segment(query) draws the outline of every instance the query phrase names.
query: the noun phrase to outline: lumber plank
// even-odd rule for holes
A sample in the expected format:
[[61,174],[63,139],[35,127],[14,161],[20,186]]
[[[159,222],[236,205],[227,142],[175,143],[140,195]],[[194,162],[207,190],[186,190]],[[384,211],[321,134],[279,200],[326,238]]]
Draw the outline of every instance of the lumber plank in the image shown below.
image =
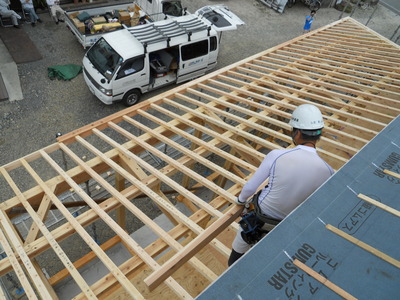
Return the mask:
[[233,222],[234,220],[238,218],[242,210],[242,207],[234,206],[223,217],[218,219],[201,234],[198,236],[182,250],[177,252],[175,255],[158,270],[154,272],[143,281],[149,286],[150,290],[154,289],[156,287],[184,264],[188,260],[210,241],[226,228],[226,226]]
[[263,159],[264,159],[265,155],[259,152],[251,147],[247,147],[242,144],[236,142],[231,138],[233,134],[232,132],[227,132],[221,135],[216,133],[212,130],[209,129],[204,126],[195,123],[187,119],[185,119],[178,115],[164,108],[161,107],[151,106],[156,110],[165,114],[166,115],[177,119],[183,123],[188,125],[205,133],[211,136],[216,140],[220,140],[228,145],[233,148],[237,148],[240,153],[248,153],[252,159],[248,159],[249,162],[253,162],[253,164],[258,166]]
[[[283,98],[287,98],[293,101],[296,105],[280,103],[280,101],[271,99],[269,97],[268,101],[285,106],[285,107],[290,106],[294,107],[301,104],[309,103],[316,104],[323,111],[327,111],[330,113],[335,114],[342,115],[341,111],[337,109],[331,109],[324,105],[319,105],[316,103],[298,98],[299,97],[292,97],[277,91],[273,90],[269,88],[262,87],[257,84],[253,83],[247,83],[234,78],[223,75],[219,75],[218,77],[224,80],[234,83],[238,84],[242,84],[261,91],[268,94]],[[326,116],[327,120],[338,124],[342,124],[353,127],[358,130],[359,130],[365,134],[368,134],[367,138],[371,138],[377,134],[378,132],[365,127],[359,126],[356,124],[337,120],[333,121],[333,118]],[[242,74],[235,72],[227,72],[230,74],[250,80],[255,80],[255,78]],[[347,112],[343,117],[346,118],[346,117],[351,119],[355,116]],[[380,125],[384,127],[384,124]],[[260,97],[260,95],[257,96]],[[368,119],[365,120],[368,121]]]
[[246,162],[247,161],[238,160],[237,157],[217,147],[209,142],[205,142],[199,137],[202,133],[198,130],[196,130],[194,136],[176,127],[170,125],[164,121],[142,110],[139,110],[139,114],[173,132],[178,135],[183,137],[192,142],[191,149],[193,152],[197,147],[201,147],[231,162],[249,171],[253,172],[257,169],[254,166]]
[[[258,120],[268,123],[272,123],[279,124],[282,128],[287,130],[291,130],[291,126],[287,124],[264,115],[262,112],[257,113],[250,110],[246,108],[240,107],[239,105],[231,104],[226,101],[219,100],[215,98],[212,98],[209,96],[213,101],[237,111],[245,114],[252,118],[246,119],[234,115],[221,109],[213,108],[208,108],[221,115],[246,125],[252,128],[286,142],[291,143],[292,139],[290,136],[283,134],[275,130],[270,129],[263,125],[259,125],[255,122]],[[331,144],[336,147],[344,150],[354,155],[359,150],[352,147],[338,142],[334,142],[322,136],[322,140],[329,144]],[[187,89],[192,93],[201,96],[205,96],[205,94],[199,92],[192,89]],[[199,101],[192,99],[188,99],[188,97],[181,97],[191,103],[196,103]],[[267,107],[264,111],[268,111]]]
[[[325,105],[314,103],[311,101],[306,100],[280,92],[268,88],[269,93],[276,96],[284,98],[288,98],[296,103],[300,104],[307,103],[312,103],[316,106],[318,106],[320,110],[329,112],[334,113],[347,118],[352,118],[358,121],[363,121],[369,126],[378,130],[382,129],[385,125],[385,123],[371,119],[358,115],[351,114],[344,111],[340,111],[339,109]],[[338,105],[337,101],[331,100],[327,97],[324,97],[325,102]],[[273,83],[268,82],[266,85],[270,85],[273,87],[281,87],[280,85]],[[329,93],[333,94],[335,93],[323,90],[319,90],[320,93]],[[308,85],[303,85],[307,89],[312,89],[312,87]],[[320,81],[316,81],[315,84],[320,85],[323,83]],[[248,70],[247,72],[255,73],[255,71]],[[297,76],[291,73],[290,76],[292,77]],[[343,95],[336,93],[337,96],[343,96]],[[283,79],[279,78],[276,78],[278,81]],[[344,104],[340,106],[346,106],[346,103],[342,103]],[[237,75],[238,73],[231,72]],[[272,75],[267,75],[272,78]],[[296,85],[296,82],[291,83]],[[286,76],[288,74],[283,72]],[[289,89],[288,86],[284,88]],[[350,106],[353,110],[355,108]],[[254,81],[257,78],[253,78]],[[276,73],[279,71],[275,71]]]
[[[96,258],[97,258],[97,256],[94,251],[91,251],[83,256],[73,263],[76,269],[79,269],[87,264]],[[69,276],[69,273],[67,269],[63,269],[51,277],[49,279],[49,283],[54,286],[60,282],[68,276]],[[106,251],[114,246],[121,241],[120,237],[119,236],[115,236],[110,239],[104,243],[100,245],[100,248],[104,251]]]
[[392,257],[373,247],[352,236],[337,228],[327,223],[326,228],[341,237],[370,253],[392,265],[398,268],[400,268],[400,261],[395,259]]
[[[197,234],[203,233],[203,229],[191,220],[176,208],[153,191],[139,181],[128,174],[124,177],[129,180],[133,185],[137,187],[150,198],[165,209],[169,211],[173,215],[194,232]],[[140,163],[146,164],[147,167],[155,176],[160,175],[158,170],[148,165],[143,161],[133,154],[100,131],[93,129],[94,132],[105,141],[109,143],[117,148],[121,150],[121,152],[129,158],[133,159]],[[206,203],[193,194],[186,190],[181,192],[184,196],[188,195],[193,199],[198,199],[197,203],[198,203],[200,207],[206,211],[211,215],[216,214],[216,217],[222,216],[222,213],[212,207],[210,204]],[[228,255],[229,252],[224,245],[217,241],[213,242],[220,251]],[[169,181],[169,178],[165,177],[164,179]]]
[[[229,131],[239,136],[252,141],[256,141],[260,145],[264,146],[265,148],[272,149],[282,149],[282,147],[255,136],[243,130],[233,126],[225,123],[220,120],[217,120],[211,117],[207,116],[200,112],[192,110],[191,113],[196,116],[204,119],[209,123],[217,126],[227,131]],[[174,102],[169,99],[165,98],[164,101],[172,106],[182,110],[183,111],[189,112],[190,109],[176,102]]]
[[[158,269],[160,267],[152,257],[148,255],[140,245],[130,237],[130,235],[121,228],[118,225],[109,215],[99,208],[97,204],[62,170],[50,156],[44,154],[44,157],[48,162],[70,185],[80,197],[88,203],[88,204],[101,218],[116,234],[120,236],[121,240],[143,260],[148,265],[154,269]],[[98,180],[103,178],[94,171],[64,144],[60,142],[60,146],[63,150],[66,153],[87,172]],[[114,273],[119,279],[120,282],[127,292],[131,294],[132,297],[137,298],[143,298],[142,294],[134,286],[118,269],[118,273]],[[174,280],[171,278],[164,280],[177,294],[181,298],[191,299],[190,295]],[[79,234],[83,235],[83,231],[77,228]],[[104,180],[103,185],[109,185],[111,191],[111,186]],[[104,252],[98,252],[104,255],[104,257],[109,259]],[[123,197],[122,197],[118,198],[120,202]],[[119,192],[112,188],[117,194]],[[124,200],[128,201],[126,198]]]
[[[115,278],[109,275],[107,275],[97,282],[93,284],[92,289],[98,294],[102,293],[106,289],[115,284]],[[121,271],[123,271],[126,276],[128,276],[144,263],[136,256],[135,256],[125,262],[121,266]],[[146,251],[152,256],[154,256],[162,252],[166,249],[166,244],[162,239],[158,239],[158,240],[146,247]],[[169,231],[169,234],[175,239],[187,234],[189,230],[187,227],[182,224],[180,224]],[[196,214],[191,215],[190,218],[192,220],[196,223],[201,223],[204,219],[209,217],[209,214],[203,210],[199,210]],[[210,203],[218,209],[226,205],[226,200],[222,199],[221,197],[217,197]],[[240,191],[238,187],[231,188],[233,194],[235,194]],[[80,300],[84,298],[81,297],[77,297],[76,300]]]
[[[36,255],[47,249],[48,245],[44,238],[42,237],[32,243],[32,247],[27,250],[30,255]],[[73,232],[73,227],[66,224],[58,228],[56,228],[54,234],[57,240],[65,238]],[[75,219],[82,225],[86,225],[92,222],[97,216],[93,211],[90,210],[80,215]],[[78,165],[66,173],[77,182],[82,182],[87,180],[86,177],[80,180],[76,179],[85,173]],[[98,205],[106,212],[115,208],[119,203],[116,199],[112,198]],[[135,187],[130,187],[123,193],[129,198],[133,198],[141,192]],[[63,182],[63,178],[57,176],[46,182],[46,184],[50,186],[57,185],[58,189]],[[7,258],[0,260],[0,274],[10,269],[11,267]],[[28,193],[30,198],[42,194],[42,189],[39,187],[33,187]],[[113,149],[107,152],[108,157],[113,159],[121,154],[118,149]],[[93,158],[87,163],[91,166],[101,165],[101,162],[99,158]],[[9,209],[15,205],[18,205],[19,201],[15,199],[9,200],[6,207]],[[166,165],[163,172],[169,176],[176,170]],[[150,176],[147,180],[148,186],[151,187],[157,182],[155,177]],[[132,143],[129,142],[125,144],[127,149],[133,147]],[[183,160],[179,160],[183,164],[187,163]],[[263,156],[262,154],[261,161]]]
[[[222,90],[218,90],[204,84],[198,84],[202,89],[206,89],[212,92],[218,93],[225,96],[233,99],[239,102],[259,110],[265,110],[274,115],[283,117],[290,120],[290,114],[286,112],[270,106],[266,106],[253,100],[255,99],[259,99],[263,101],[267,101],[278,104],[279,102],[273,99],[257,94],[245,89],[240,90],[240,93],[248,97],[237,96],[231,93],[225,92]],[[363,145],[369,141],[361,138],[357,136],[350,135],[342,131],[337,130],[331,127],[327,126],[324,130],[324,132],[328,132],[336,136],[346,139],[350,139],[351,144],[359,144]],[[274,124],[287,130],[291,130],[291,127],[285,122],[280,121],[263,114],[261,114],[260,118],[266,122]],[[219,82],[215,80],[209,80],[213,85],[220,86],[225,89],[229,89],[231,87],[224,83]],[[295,105],[288,104],[284,106],[292,110],[295,108]],[[246,98],[249,97],[250,99]]]
[[[68,270],[75,281],[81,289],[89,299],[97,299],[97,298],[90,289],[83,278],[73,265],[65,253],[51,234],[41,219],[32,208],[23,195],[20,190],[9,175],[5,169],[1,168],[0,167],[0,171],[11,187],[16,195],[18,196],[22,204],[26,210],[29,214],[33,221],[40,230],[45,238],[48,240],[52,248],[63,264]],[[21,162],[31,176],[37,181],[39,177],[36,173],[24,159],[21,159]]]
[[[19,281],[24,289],[25,292],[28,299],[38,299],[31,285],[24,272],[15,255],[13,250],[7,240],[7,239],[2,230],[0,230],[0,243],[10,261],[19,280]],[[1,299],[6,299],[2,289],[0,289],[1,293],[0,294]]]
[[[396,83],[396,79],[391,79],[390,82],[386,81],[382,81],[384,78],[369,73],[361,72],[355,70],[349,69],[344,66],[334,66],[326,64],[319,64],[313,61],[308,60],[304,56],[290,63],[297,68],[302,70],[306,70],[309,72],[313,72],[316,74],[322,74],[331,75],[338,78],[352,82],[359,82],[363,83],[367,85],[376,85],[380,87],[382,92],[389,90],[390,91],[397,91],[396,87],[390,84]],[[270,55],[267,59],[263,60],[263,63],[270,62],[276,62],[277,65],[282,64],[282,60],[274,58]],[[397,83],[400,83],[398,80]]]
[[[319,100],[331,102],[330,99],[319,95],[322,91],[326,96],[336,96],[342,99],[354,102],[360,104],[368,105],[371,109],[364,109],[360,106],[356,107],[352,106],[348,107],[356,108],[358,111],[372,113],[371,108],[383,110],[389,105],[393,105],[395,112],[399,110],[400,104],[398,100],[399,93],[385,90],[370,86],[358,84],[357,82],[362,80],[355,79],[352,81],[335,78],[331,79],[327,77],[330,73],[324,74],[324,76],[318,75],[320,79],[326,80],[321,82],[320,80],[310,79],[308,83],[300,79],[299,75],[307,75],[315,78],[317,70],[310,72],[297,68],[287,66],[280,66],[279,71],[274,70],[280,77],[269,73],[268,77],[276,81],[283,82],[288,84],[284,89],[293,90],[289,85],[291,85],[305,88],[308,91],[302,91],[296,90],[299,94],[306,96],[312,96]],[[266,58],[263,60],[254,60],[264,67],[253,64],[245,64],[253,69],[258,70],[266,69],[271,70],[271,67],[278,67],[279,65],[275,64],[273,58]],[[373,98],[374,102],[350,96],[343,93],[350,93],[359,95],[369,99]],[[241,67],[237,68],[242,71],[251,72],[256,75],[261,73]],[[385,111],[375,114],[381,117],[387,117],[390,112]],[[381,92],[392,97],[383,96],[377,97]],[[331,68],[331,72],[341,69],[339,67]],[[330,88],[330,90],[321,90],[320,86]],[[298,63],[290,64],[301,67],[304,65]],[[342,101],[342,106],[348,106],[346,102]],[[308,85],[312,82],[319,86]],[[335,92],[340,89],[342,93]],[[298,81],[294,81],[293,78],[299,79]],[[309,91],[315,92],[312,95]]]
[[23,246],[18,237],[13,234],[13,230],[4,212],[0,209],[0,222],[4,230],[3,232],[7,234],[7,238],[10,242],[13,247],[20,258],[22,263],[27,271],[28,274],[40,296],[44,299],[51,299],[51,295],[50,293],[42,281],[40,277],[26,253],[23,248]]
[[[95,173],[91,170],[87,169],[88,172],[93,173],[93,178],[104,187],[115,197],[122,203],[125,208],[126,208],[143,222],[147,226],[170,246],[175,250],[180,250],[182,247],[182,245],[170,236],[169,237],[168,233],[152,220],[144,213],[131,202],[126,199],[119,191],[114,188],[105,180],[100,176]],[[121,168],[114,162],[106,157],[106,156],[93,146],[80,137],[76,136],[77,141],[78,141],[88,149],[101,158],[112,167],[120,174],[129,178],[129,173],[125,171]],[[191,262],[204,276],[212,281],[216,279],[216,275],[209,270],[198,260],[194,258]],[[75,160],[78,157],[74,157]]]
[[400,211],[386,205],[365,195],[361,193],[357,195],[357,197],[378,207],[381,209],[386,211],[398,217],[400,217]]
[[[122,228],[126,231],[127,230],[126,225],[126,212],[125,207],[121,206],[122,207],[117,208],[116,213],[117,222],[121,228]],[[123,191],[125,188],[125,181],[123,177],[118,173],[115,173],[115,186],[118,191]]]
[[353,300],[358,299],[353,296],[330,281],[303,263],[296,259],[293,262],[293,264],[300,268],[302,270],[309,275],[330,289],[336,293],[340,296],[345,299]]
[[[197,152],[189,150],[183,146],[174,141],[167,138],[148,127],[130,118],[125,118],[126,121],[135,126],[144,130],[151,135],[155,137],[160,141],[171,146],[190,158],[197,162],[201,163],[206,166],[210,169],[216,172],[221,174],[233,182],[238,183],[244,185],[245,181],[241,178],[232,173],[228,172],[222,167],[221,167],[202,156],[197,154]],[[232,195],[227,195],[224,189],[217,188],[217,186],[213,184],[208,184],[212,182],[202,180],[202,177],[195,172],[188,168],[181,168],[175,161],[160,151],[153,148],[153,153],[156,153],[158,157],[162,158],[163,160],[179,169],[184,173],[189,176],[193,179],[199,180],[199,182],[203,182],[205,186],[209,186],[209,188],[214,190],[220,194],[226,197],[230,197]],[[131,137],[133,136],[124,129],[124,135]],[[118,131],[122,133],[122,131],[119,126]],[[117,130],[113,124],[111,127]]]
[[[191,193],[180,185],[170,178],[166,176],[146,162],[138,157],[129,152],[126,151],[126,149],[96,129],[95,134],[102,138],[105,141],[109,143],[115,147],[120,149],[122,153],[136,161],[140,165],[146,169],[152,174],[157,177],[163,182],[167,184],[192,201],[204,209],[212,215],[219,217],[221,213],[213,208],[197,196]],[[111,128],[140,144],[142,146],[150,150],[152,147],[139,139],[127,131],[120,127],[115,124],[109,124]],[[163,154],[162,157],[170,163],[170,165],[181,170],[186,170],[183,172],[192,175],[196,178],[199,178],[199,182],[201,182],[207,186],[208,182],[205,181],[203,177],[196,176],[193,171],[190,170],[184,166],[173,163],[171,159],[166,155]],[[222,194],[233,202],[235,198],[224,190]],[[161,153],[157,151],[157,155],[161,155]],[[135,183],[140,185],[140,182]]]
[[387,174],[396,178],[400,179],[400,174],[386,169],[382,171]]
[[[45,220],[48,213],[52,204],[51,200],[50,199],[47,195],[44,195],[43,199],[40,204],[37,214],[40,219],[43,222]],[[34,240],[36,239],[38,235],[40,230],[38,225],[34,222],[33,222],[26,238],[24,244],[25,246],[29,244]],[[55,187],[53,187],[52,189],[53,193],[55,191]]]
[[[131,282],[125,277],[114,263],[86,231],[75,219],[63,205],[59,199],[52,193],[42,180],[38,177],[36,179],[47,195],[51,196],[51,199],[75,230],[82,238],[91,249],[92,249],[105,265],[118,280],[122,286],[126,289],[133,298],[138,299],[143,299],[142,295],[137,290]],[[83,196],[82,199],[94,206],[98,206],[86,194],[67,174],[47,153],[40,151],[43,157],[55,171],[61,175],[76,192],[81,196]],[[104,214],[109,218],[111,218],[103,211],[101,210],[103,219],[105,219]],[[112,224],[121,229],[119,230],[126,234],[117,224]],[[93,209],[98,215],[100,210]]]
[[[120,158],[120,159],[123,164],[122,164],[126,170],[128,170],[138,178],[138,179],[144,181],[147,176],[145,172],[139,166],[135,161],[127,159],[123,154]],[[178,222],[168,211],[163,208],[159,206],[158,206],[160,210],[164,213],[173,224],[175,224]],[[167,197],[164,196],[160,190],[160,183],[157,183],[153,189],[156,193],[162,197],[167,201],[169,201]],[[82,139],[83,138],[79,137],[79,142],[82,143]],[[124,208],[122,205],[121,209]],[[125,180],[124,176],[123,179]],[[86,148],[88,148],[87,145]],[[103,161],[105,161],[104,158]]]

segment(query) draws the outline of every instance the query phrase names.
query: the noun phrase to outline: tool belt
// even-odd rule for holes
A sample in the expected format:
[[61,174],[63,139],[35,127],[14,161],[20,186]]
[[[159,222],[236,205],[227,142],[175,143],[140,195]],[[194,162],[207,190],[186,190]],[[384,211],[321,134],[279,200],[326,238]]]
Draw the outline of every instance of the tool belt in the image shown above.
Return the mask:
[[270,231],[263,228],[264,224],[268,224],[274,226],[278,225],[282,221],[277,219],[267,217],[266,215],[262,213],[258,203],[258,199],[261,192],[260,190],[258,193],[253,196],[252,201],[254,205],[254,209],[245,215],[243,217],[239,222],[242,229],[241,236],[245,242],[251,245],[256,243],[265,235]]
[[271,218],[262,213],[261,209],[258,202],[258,199],[261,192],[261,189],[258,193],[253,196],[252,201],[252,202],[254,205],[255,212],[258,218],[264,223],[276,226],[277,225],[282,221],[282,220]]

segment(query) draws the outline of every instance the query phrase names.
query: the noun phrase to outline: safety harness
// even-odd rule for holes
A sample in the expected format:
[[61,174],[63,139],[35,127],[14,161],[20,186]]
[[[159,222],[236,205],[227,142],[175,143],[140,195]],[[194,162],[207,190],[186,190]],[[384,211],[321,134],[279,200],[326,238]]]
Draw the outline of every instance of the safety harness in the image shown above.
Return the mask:
[[242,215],[242,219],[238,222],[242,229],[241,236],[245,242],[251,245],[257,243],[263,236],[267,234],[270,230],[265,229],[262,227],[266,224],[274,226],[278,225],[282,221],[277,219],[267,217],[266,215],[262,213],[261,209],[258,203],[258,199],[261,192],[261,190],[256,194],[254,195],[250,203],[255,209],[250,208],[251,205],[246,209],[246,213]]

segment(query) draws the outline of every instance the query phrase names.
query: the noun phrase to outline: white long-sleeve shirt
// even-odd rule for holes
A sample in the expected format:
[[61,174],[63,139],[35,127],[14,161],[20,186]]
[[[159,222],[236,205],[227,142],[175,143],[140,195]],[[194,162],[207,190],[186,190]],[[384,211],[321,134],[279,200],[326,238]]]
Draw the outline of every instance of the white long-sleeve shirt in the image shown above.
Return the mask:
[[269,177],[269,181],[268,186],[263,188],[258,200],[259,205],[264,214],[270,217],[278,219],[283,219],[294,209],[300,204],[334,173],[333,169],[323,160],[319,156],[314,148],[306,146],[300,145],[292,149],[273,150],[267,155],[255,173],[244,186],[239,196],[239,200],[243,202],[255,193],[263,182]]
[[10,3],[8,0],[0,0],[0,9],[6,11],[10,9],[8,7]]

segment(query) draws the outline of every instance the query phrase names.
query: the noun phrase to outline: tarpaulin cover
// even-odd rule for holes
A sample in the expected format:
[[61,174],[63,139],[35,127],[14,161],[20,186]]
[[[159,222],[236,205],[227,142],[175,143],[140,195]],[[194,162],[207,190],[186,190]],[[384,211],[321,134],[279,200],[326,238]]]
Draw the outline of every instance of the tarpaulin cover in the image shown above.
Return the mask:
[[48,67],[48,75],[51,80],[56,79],[54,78],[65,80],[70,80],[77,76],[78,74],[82,72],[82,66],[73,64],[69,64],[65,65],[60,65]]

